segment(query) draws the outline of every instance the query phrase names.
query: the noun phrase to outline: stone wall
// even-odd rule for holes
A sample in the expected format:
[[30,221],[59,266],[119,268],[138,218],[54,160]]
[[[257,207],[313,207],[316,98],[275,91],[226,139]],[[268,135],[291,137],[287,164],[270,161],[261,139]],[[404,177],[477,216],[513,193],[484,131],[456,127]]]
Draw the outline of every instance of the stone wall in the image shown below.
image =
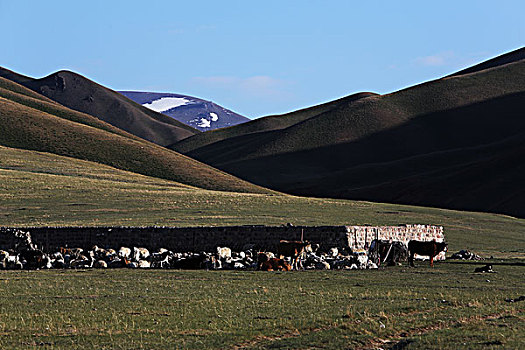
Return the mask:
[[[353,249],[368,249],[373,239],[380,239],[394,241],[400,241],[406,244],[411,240],[428,241],[436,240],[436,242],[441,242],[445,240],[444,234],[442,226],[425,225],[421,225],[416,225],[382,226],[348,226],[349,246]],[[445,252],[441,252],[434,260],[445,260]]]
[[[213,251],[218,246],[226,246],[239,251],[248,244],[264,250],[275,250],[280,239],[293,240],[307,240],[321,245],[321,249],[328,249],[332,247],[358,249],[366,249],[374,238],[403,241],[405,243],[412,239],[427,241],[433,240],[444,241],[443,228],[440,226],[418,225],[401,225],[399,226],[236,226],[214,227],[185,227],[181,228],[173,227],[35,227],[19,228],[30,232],[34,242],[47,251],[55,250],[60,247],[81,247],[89,250],[95,245],[102,247],[139,246],[151,249],[165,248],[175,251]],[[9,233],[9,228],[0,228],[0,249],[7,249],[12,248],[14,244],[13,238]]]

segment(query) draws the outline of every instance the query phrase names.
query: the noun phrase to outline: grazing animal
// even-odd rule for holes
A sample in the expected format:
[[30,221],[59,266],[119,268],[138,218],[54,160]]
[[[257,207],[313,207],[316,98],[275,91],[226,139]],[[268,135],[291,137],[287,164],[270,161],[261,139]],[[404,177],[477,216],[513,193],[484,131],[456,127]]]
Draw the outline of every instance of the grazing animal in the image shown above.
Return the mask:
[[132,253],[131,249],[126,247],[121,247],[118,252],[118,256],[121,258],[124,258],[129,259],[131,257],[131,253]]
[[82,255],[78,258],[73,260],[69,263],[72,268],[91,268],[93,267],[94,259],[94,255],[93,251],[89,251],[87,255]]
[[150,255],[150,253],[148,249],[140,247],[134,247],[133,250],[133,259],[136,261],[143,260],[147,260]]
[[83,249],[81,248],[68,248],[60,247],[59,252],[63,255],[68,255],[77,257],[81,255],[83,253]]
[[42,251],[36,250],[25,249],[25,250],[20,251],[20,258],[25,261],[24,268],[29,269],[39,269],[48,267],[50,262],[49,258]]
[[377,264],[388,266],[393,266],[402,261],[406,261],[408,256],[408,251],[407,246],[403,243],[399,241],[377,240],[373,240],[370,246],[368,253],[372,260]]
[[203,254],[192,254],[178,260],[174,261],[173,262],[171,267],[177,269],[185,269],[194,270],[203,268],[206,264],[205,263],[207,259],[207,257]]
[[477,273],[494,273],[496,272],[492,269],[492,265],[490,264],[488,264],[482,267],[479,267],[475,268],[474,272]]
[[290,271],[293,267],[289,264],[283,259],[274,258],[270,258],[270,259],[264,262],[259,265],[259,270],[266,271]]
[[298,270],[300,265],[302,266],[300,259],[306,247],[310,246],[310,242],[306,241],[294,241],[280,240],[278,248],[278,258],[285,257],[290,257],[292,262],[292,269]]
[[149,261],[145,260],[139,260],[138,263],[138,267],[141,268],[149,268],[151,267],[151,263]]
[[430,260],[430,266],[433,267],[433,263],[434,257],[438,255],[441,251],[446,252],[448,245],[446,242],[436,242],[435,240],[431,241],[422,241],[412,240],[408,242],[409,260],[409,265],[414,267],[414,254],[422,255],[425,256],[429,256]]
[[224,247],[217,247],[217,254],[219,258],[223,259],[227,259],[232,257],[232,252],[230,248]]
[[94,268],[107,268],[108,266],[108,264],[103,260],[98,260],[94,262],[93,265]]

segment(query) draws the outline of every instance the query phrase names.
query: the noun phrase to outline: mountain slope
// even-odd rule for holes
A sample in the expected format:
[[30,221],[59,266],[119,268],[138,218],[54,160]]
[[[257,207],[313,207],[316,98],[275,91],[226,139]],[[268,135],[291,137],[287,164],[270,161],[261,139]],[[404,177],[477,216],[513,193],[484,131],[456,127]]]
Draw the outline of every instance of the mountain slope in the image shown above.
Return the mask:
[[162,145],[168,145],[197,133],[198,131],[171,118],[146,108],[136,103],[116,92],[106,88],[78,74],[67,71],[60,71],[40,79],[35,79],[21,75],[0,67],[0,76],[20,84],[68,108],[91,115],[116,127],[149,141]]
[[363,98],[378,95],[370,92],[362,92],[345,97],[334,101],[288,113],[281,115],[269,116],[253,120],[236,126],[195,135],[168,147],[183,153],[186,153],[220,141],[246,135],[285,129],[297,123],[329,111],[343,104],[351,104]]
[[175,181],[191,186],[207,189],[238,192],[266,193],[270,191],[251,184],[187,157],[129,134],[86,114],[70,110],[53,102],[48,102],[45,98],[38,99],[13,91],[25,92],[22,86],[17,86],[12,84],[3,84],[11,90],[0,88],[0,145],[17,148],[41,151],[97,162],[137,173]]
[[449,76],[453,76],[472,73],[483,70],[492,68],[510,63],[516,62],[525,59],[525,47],[518,49],[502,55],[496,57],[457,72]]
[[118,91],[123,95],[140,104],[148,108],[173,118],[200,131],[207,131],[235,125],[249,121],[250,119],[233,112],[218,105],[212,102],[185,95],[169,93],[139,92],[137,91]]
[[[492,211],[525,217],[525,206],[515,194],[523,192],[525,181],[518,170],[524,165],[523,144],[519,142],[525,129],[525,60],[517,59],[510,63],[497,65],[467,74],[456,75],[422,84],[387,95],[371,96],[354,101],[340,103],[324,112],[302,120],[282,129],[249,133],[234,130],[245,128],[249,123],[225,129],[231,136],[217,138],[210,143],[210,136],[205,134],[193,136],[174,145],[174,149],[254,183],[293,194],[429,205],[447,208]],[[483,169],[483,174],[474,173],[471,168]]]
[[77,122],[137,140],[142,140],[141,138],[126,132],[87,114],[72,110],[59,104],[20,85],[4,78],[0,77],[0,96],[12,101],[26,106],[35,109],[66,119]]

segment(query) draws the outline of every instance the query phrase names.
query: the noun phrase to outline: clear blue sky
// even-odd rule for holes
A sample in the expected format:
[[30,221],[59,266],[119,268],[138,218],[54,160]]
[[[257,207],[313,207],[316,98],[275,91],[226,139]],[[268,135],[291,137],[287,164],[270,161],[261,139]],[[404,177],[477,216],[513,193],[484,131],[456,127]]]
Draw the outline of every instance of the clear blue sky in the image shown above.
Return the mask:
[[251,118],[289,111],[327,101],[359,91],[390,92],[421,82],[439,77],[480,61],[523,46],[525,42],[525,1],[297,1],[70,1],[48,1],[0,0],[0,28],[3,35],[0,50],[0,65],[29,76],[40,77],[61,69],[69,69],[116,90],[164,91],[191,95],[211,100]]

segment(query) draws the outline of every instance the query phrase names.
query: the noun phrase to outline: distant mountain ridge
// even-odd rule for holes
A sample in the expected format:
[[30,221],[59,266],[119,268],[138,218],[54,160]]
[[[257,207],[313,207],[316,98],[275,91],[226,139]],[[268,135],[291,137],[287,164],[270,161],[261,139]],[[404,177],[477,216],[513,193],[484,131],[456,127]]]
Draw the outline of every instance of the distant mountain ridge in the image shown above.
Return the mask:
[[183,123],[201,131],[205,131],[232,126],[250,121],[250,119],[220,106],[210,101],[190,96],[180,94],[132,91],[118,91],[123,95],[147,108],[171,117]]

